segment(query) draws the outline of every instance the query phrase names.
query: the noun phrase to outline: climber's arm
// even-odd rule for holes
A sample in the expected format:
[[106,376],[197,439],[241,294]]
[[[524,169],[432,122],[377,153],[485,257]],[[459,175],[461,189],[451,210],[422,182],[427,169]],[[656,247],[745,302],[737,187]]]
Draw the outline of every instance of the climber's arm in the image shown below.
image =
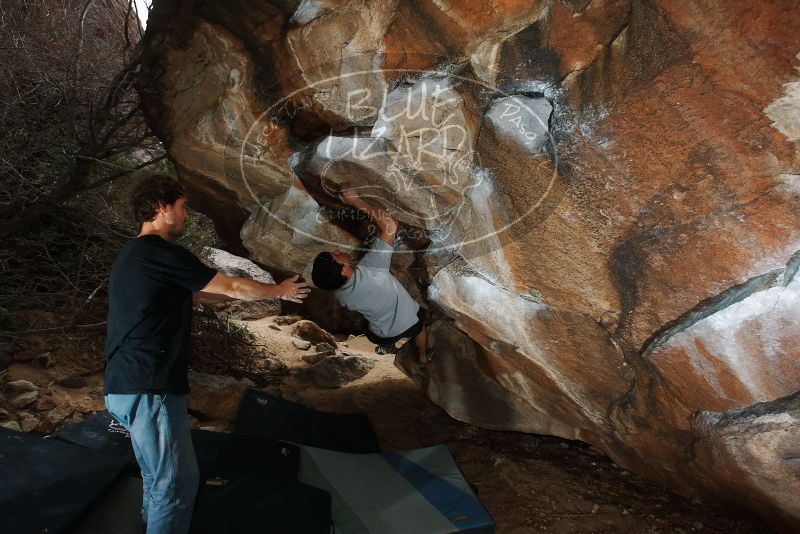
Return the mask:
[[389,213],[382,209],[371,206],[361,199],[353,189],[346,189],[341,194],[342,201],[351,206],[365,212],[379,229],[379,238],[388,244],[393,244],[397,232],[398,222]]

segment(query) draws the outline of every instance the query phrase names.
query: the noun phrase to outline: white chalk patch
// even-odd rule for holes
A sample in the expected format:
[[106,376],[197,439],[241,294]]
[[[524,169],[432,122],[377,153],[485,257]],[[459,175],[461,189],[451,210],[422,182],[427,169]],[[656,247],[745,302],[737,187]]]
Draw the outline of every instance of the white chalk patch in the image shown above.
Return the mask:
[[752,425],[769,424],[777,424],[784,425],[793,424],[796,422],[796,418],[792,417],[789,413],[782,412],[784,413],[773,414],[769,414],[761,416],[753,420]]
[[[764,392],[773,389],[761,380],[771,380],[769,376],[764,377],[764,369],[771,366],[771,361],[778,361],[786,357],[781,342],[781,332],[791,332],[800,325],[800,280],[796,279],[786,287],[780,285],[754,294],[713,314],[674,336],[665,346],[668,352],[670,346],[682,347],[689,361],[699,375],[723,398],[729,398],[719,383],[718,377],[730,374],[745,388],[755,401],[771,400],[764,397]],[[752,353],[743,338],[750,330],[755,330],[764,350],[761,355]],[[778,320],[785,322],[786,330],[775,327]],[[702,340],[703,351],[698,351],[698,340]]]
[[[785,135],[788,140],[793,142],[800,141],[800,81],[797,81],[784,84],[784,96],[776,100],[762,111],[772,120],[772,126]],[[800,53],[798,53],[797,58],[800,59]]]
[[295,24],[305,24],[318,17],[325,9],[324,3],[317,0],[303,0],[294,13],[290,21]]

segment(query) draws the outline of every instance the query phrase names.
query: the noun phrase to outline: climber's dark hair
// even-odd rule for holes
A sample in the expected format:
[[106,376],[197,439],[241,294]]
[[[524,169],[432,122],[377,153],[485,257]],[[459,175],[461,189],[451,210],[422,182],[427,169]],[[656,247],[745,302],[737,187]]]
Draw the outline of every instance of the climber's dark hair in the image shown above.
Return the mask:
[[321,252],[316,257],[313,263],[311,277],[314,285],[322,289],[330,290],[334,290],[343,286],[347,280],[342,273],[343,265],[335,261],[330,252]]
[[168,176],[160,174],[155,174],[144,179],[136,185],[131,195],[130,202],[133,216],[137,224],[141,225],[145,222],[153,220],[157,214],[158,208],[163,206],[172,205],[180,198],[187,195],[182,185]]

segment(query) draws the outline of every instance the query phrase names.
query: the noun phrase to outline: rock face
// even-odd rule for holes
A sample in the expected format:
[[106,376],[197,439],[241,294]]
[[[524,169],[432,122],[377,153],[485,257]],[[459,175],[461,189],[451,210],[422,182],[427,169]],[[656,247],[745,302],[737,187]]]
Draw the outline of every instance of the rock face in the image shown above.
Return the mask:
[[[346,209],[336,196],[341,187],[355,187],[366,201],[392,211],[401,224],[392,272],[437,315],[430,338],[437,355],[420,387],[454,417],[492,428],[554,434],[591,443],[621,464],[685,491],[752,508],[777,526],[800,525],[800,502],[792,441],[800,431],[795,395],[800,389],[800,368],[795,364],[800,344],[800,117],[800,29],[800,4],[793,0],[743,1],[718,6],[705,0],[469,1],[352,0],[201,3],[194,1],[160,0],[149,19],[140,95],[149,120],[164,142],[195,205],[213,217],[230,249],[244,248],[260,263],[283,272],[303,272],[316,252],[337,249],[361,253],[359,244],[374,231],[360,213]],[[396,362],[413,374],[411,359],[401,352]]]

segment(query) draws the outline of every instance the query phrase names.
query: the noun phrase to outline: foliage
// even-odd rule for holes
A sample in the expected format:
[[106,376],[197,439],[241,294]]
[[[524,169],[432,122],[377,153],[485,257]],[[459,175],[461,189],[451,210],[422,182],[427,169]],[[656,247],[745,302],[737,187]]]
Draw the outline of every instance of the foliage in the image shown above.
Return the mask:
[[142,31],[133,12],[133,3],[120,0],[66,0],[56,3],[49,0],[17,0],[0,4],[0,125],[3,135],[0,145],[0,237],[9,235],[41,220],[53,209],[83,193],[102,187],[165,156],[144,122],[134,86],[139,67],[139,41]]
[[[76,322],[90,323],[103,321],[104,315],[103,303],[110,266],[129,233],[125,227],[105,219],[103,211],[92,210],[93,199],[82,198],[84,205],[69,205],[47,215],[41,223],[32,229],[27,229],[8,238],[0,251],[0,269],[4,274],[0,294],[0,305],[12,312],[28,309],[49,309],[62,311],[59,315],[65,324]],[[18,328],[34,328],[38,326],[17,321]]]
[[[38,342],[67,333],[71,340],[77,329],[87,345],[101,345],[107,309],[107,283],[113,262],[126,242],[138,233],[129,208],[130,192],[139,179],[154,172],[175,177],[175,171],[143,120],[135,87],[139,66],[139,42],[143,32],[128,0],[14,0],[0,3],[0,126],[3,131],[0,147],[0,270],[4,274],[0,292],[0,337]],[[267,358],[247,331],[208,307],[201,308],[195,326],[197,366],[204,370],[252,377],[262,383],[281,367]],[[186,235],[178,242],[201,256],[206,247],[218,244],[210,219],[191,210]]]
[[[128,206],[129,192],[140,176],[134,174],[133,179],[115,182],[103,188],[86,192],[47,214],[37,226],[29,227],[3,240],[5,247],[0,247],[0,269],[3,273],[3,283],[0,287],[0,306],[6,309],[9,316],[26,309],[57,309],[64,324],[99,323],[105,319],[105,300],[109,275],[113,262],[127,240],[139,233]],[[184,246],[197,251],[216,244],[213,226],[208,218],[198,213],[193,213],[185,235],[179,242]],[[17,320],[14,330],[37,327]],[[155,171],[163,173],[171,171],[166,163]],[[7,325],[0,330],[9,330],[12,323],[5,321]]]
[[218,238],[212,222],[210,218],[196,211],[189,209],[189,219],[186,226],[186,232],[178,241],[178,243],[191,251],[200,258],[205,258],[209,253],[209,247],[214,247],[219,248]]
[[286,365],[266,353],[265,347],[259,345],[251,332],[227,315],[219,313],[214,307],[205,305],[196,310],[192,336],[193,354],[190,366],[197,371],[251,379],[261,388],[277,380],[288,371]]

